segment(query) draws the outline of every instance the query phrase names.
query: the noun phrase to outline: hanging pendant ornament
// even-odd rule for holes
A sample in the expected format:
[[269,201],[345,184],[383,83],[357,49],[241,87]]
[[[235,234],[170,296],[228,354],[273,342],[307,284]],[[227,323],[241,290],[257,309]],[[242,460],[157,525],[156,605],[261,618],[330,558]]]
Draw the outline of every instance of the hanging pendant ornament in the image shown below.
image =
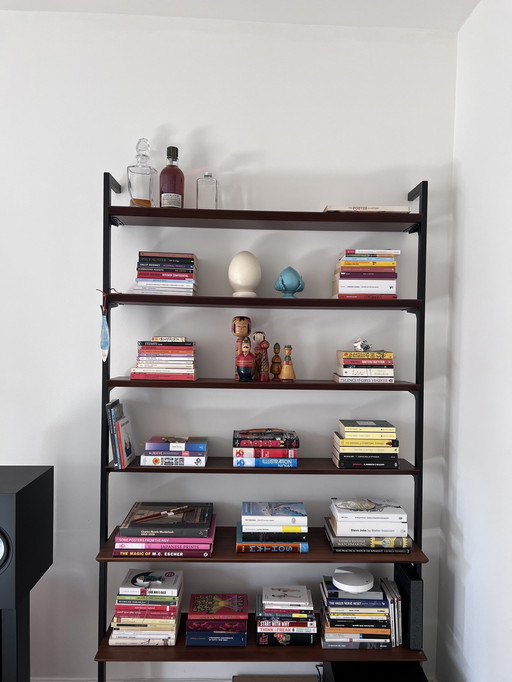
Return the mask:
[[103,296],[103,303],[100,307],[102,314],[100,336],[100,346],[102,357],[102,361],[105,362],[108,358],[110,342],[109,330],[107,318],[106,295],[104,292],[101,292]]

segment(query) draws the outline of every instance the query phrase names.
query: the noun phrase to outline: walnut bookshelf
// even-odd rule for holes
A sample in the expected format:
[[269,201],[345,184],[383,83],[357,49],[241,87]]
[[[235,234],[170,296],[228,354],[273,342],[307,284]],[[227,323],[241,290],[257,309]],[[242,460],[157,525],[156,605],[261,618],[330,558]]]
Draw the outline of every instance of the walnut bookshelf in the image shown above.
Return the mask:
[[[316,563],[411,563],[419,570],[428,559],[422,551],[424,356],[427,213],[427,182],[423,181],[408,194],[409,201],[419,199],[419,213],[345,213],[266,211],[171,209],[116,206],[111,203],[112,193],[120,193],[121,185],[108,173],[104,173],[103,200],[103,292],[111,292],[112,230],[129,226],[190,229],[203,228],[238,230],[301,230],[333,232],[408,233],[417,237],[416,298],[388,300],[339,300],[327,298],[243,298],[243,306],[252,309],[303,310],[323,310],[338,314],[352,310],[370,310],[388,314],[412,313],[416,319],[415,375],[412,381],[398,381],[393,384],[338,384],[330,380],[299,380],[292,383],[241,383],[233,380],[200,378],[196,382],[137,381],[110,375],[110,357],[102,366],[102,415],[100,477],[100,546],[97,558],[99,569],[98,648],[95,659],[98,663],[98,682],[106,681],[106,664],[110,662],[196,662],[204,656],[207,661],[228,662],[270,661],[275,662],[335,662],[339,666],[354,662],[418,663],[427,659],[424,653],[402,646],[387,650],[348,650],[322,649],[320,645],[300,647],[264,647],[255,645],[254,618],[251,622],[247,647],[208,647],[207,651],[185,646],[183,625],[179,632],[176,647],[117,647],[108,645],[108,565],[117,562],[135,563],[146,560],[112,557],[115,529],[109,526],[109,482],[111,474],[129,476],[152,473],[177,477],[182,473],[206,476],[221,474],[237,476],[411,476],[413,481],[414,495],[413,548],[411,554],[337,554],[331,552],[322,528],[311,528],[310,553],[293,555],[293,562]],[[211,457],[204,468],[152,468],[133,463],[122,471],[114,469],[110,458],[108,425],[104,408],[114,388],[153,388],[176,391],[189,390],[214,391],[221,389],[237,390],[354,391],[408,392],[414,397],[414,448],[400,462],[400,469],[355,471],[336,469],[329,455],[312,457],[305,453],[298,469],[234,469],[230,457]],[[238,309],[242,303],[240,299],[224,296],[177,296],[129,294],[113,292],[106,295],[106,312],[109,325],[113,324],[112,311],[121,306],[157,306],[186,307],[193,311],[203,307]],[[220,525],[217,530],[213,556],[207,559],[179,558],[179,562],[256,563],[290,563],[290,556],[235,554],[235,528]]]

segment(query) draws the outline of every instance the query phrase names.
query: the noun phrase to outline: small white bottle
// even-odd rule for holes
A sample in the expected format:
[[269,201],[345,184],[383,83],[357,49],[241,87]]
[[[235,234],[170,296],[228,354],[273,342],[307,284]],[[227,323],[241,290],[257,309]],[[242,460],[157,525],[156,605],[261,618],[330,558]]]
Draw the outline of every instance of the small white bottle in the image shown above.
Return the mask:
[[204,172],[204,177],[196,179],[196,208],[201,209],[217,209],[217,180],[213,177],[211,172]]

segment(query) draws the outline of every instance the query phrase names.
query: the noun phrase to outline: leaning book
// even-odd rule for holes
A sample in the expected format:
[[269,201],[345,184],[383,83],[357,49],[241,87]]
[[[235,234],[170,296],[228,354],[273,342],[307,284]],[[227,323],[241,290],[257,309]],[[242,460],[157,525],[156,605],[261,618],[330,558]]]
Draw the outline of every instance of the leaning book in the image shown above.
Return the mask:
[[151,536],[204,537],[208,536],[213,514],[213,503],[209,502],[136,502],[132,507],[118,529],[118,536]]

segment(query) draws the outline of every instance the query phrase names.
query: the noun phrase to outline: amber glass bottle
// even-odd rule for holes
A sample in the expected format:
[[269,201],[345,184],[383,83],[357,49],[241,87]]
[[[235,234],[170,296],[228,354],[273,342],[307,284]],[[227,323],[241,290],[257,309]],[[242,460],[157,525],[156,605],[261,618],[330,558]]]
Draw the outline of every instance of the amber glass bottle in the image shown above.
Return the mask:
[[160,172],[160,206],[170,208],[183,208],[184,184],[184,175],[182,171],[178,166],[178,148],[170,145],[167,149],[167,166]]

